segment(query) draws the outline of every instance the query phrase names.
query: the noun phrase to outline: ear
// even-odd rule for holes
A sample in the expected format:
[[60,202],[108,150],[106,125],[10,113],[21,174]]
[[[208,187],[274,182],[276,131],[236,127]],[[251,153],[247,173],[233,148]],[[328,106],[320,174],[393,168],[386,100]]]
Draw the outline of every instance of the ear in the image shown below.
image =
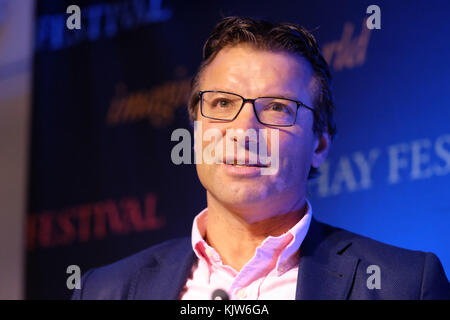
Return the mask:
[[320,166],[326,159],[330,148],[331,142],[328,132],[324,132],[321,136],[316,138],[314,143],[314,147],[312,160],[311,165],[316,168],[320,167]]

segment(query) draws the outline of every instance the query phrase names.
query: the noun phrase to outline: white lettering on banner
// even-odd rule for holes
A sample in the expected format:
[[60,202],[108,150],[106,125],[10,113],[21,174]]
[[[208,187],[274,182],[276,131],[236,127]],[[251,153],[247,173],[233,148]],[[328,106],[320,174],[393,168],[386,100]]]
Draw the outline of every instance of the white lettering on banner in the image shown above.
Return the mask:
[[430,153],[429,148],[430,150],[432,144],[429,139],[420,139],[422,140],[413,141],[411,144],[411,179],[415,180],[418,179],[422,179],[431,177],[433,173],[431,169],[428,165],[430,162]]
[[[37,17],[36,28],[35,51],[55,51],[70,47],[86,41],[95,41],[103,38],[109,38],[114,36],[121,30],[129,30],[153,23],[163,22],[169,20],[174,15],[171,9],[163,7],[162,0],[122,0],[111,3],[107,2],[90,5],[80,8],[74,5],[68,7],[66,13],[71,15],[68,20],[65,13],[57,14],[48,14]],[[82,10],[83,13],[81,17],[83,26],[82,30],[80,20],[80,29],[76,23],[78,32],[74,33],[66,30],[71,30],[74,25],[72,20],[80,15]]]
[[358,187],[350,162],[350,159],[346,156],[341,156],[338,163],[338,168],[334,177],[333,182],[331,186],[331,194],[337,194],[341,193],[341,188],[342,184],[345,184],[350,192],[357,191]]
[[361,174],[361,178],[360,183],[362,189],[368,189],[372,186],[371,174],[371,170],[375,162],[378,158],[380,154],[380,149],[372,149],[369,153],[368,159],[367,160],[362,152],[357,152],[353,154],[353,159],[358,167]]
[[[447,174],[450,173],[450,138],[450,134],[446,135],[444,135],[439,137],[436,141],[435,146],[435,150],[436,154],[439,158],[445,162],[445,166],[441,167],[442,166],[436,165],[434,168],[435,174],[438,176],[442,176]],[[444,145],[447,144],[449,147],[448,149],[445,149]]]
[[407,151],[408,147],[407,143],[392,145],[388,147],[389,159],[389,175],[388,180],[390,184],[399,182],[400,178],[400,174],[399,173],[400,169],[408,168],[408,161],[404,155]]
[[[431,178],[433,176],[442,176],[450,173],[450,134],[445,134],[438,137],[434,143],[429,139],[421,139],[415,140],[409,143],[403,143],[389,146],[389,171],[388,182],[391,184],[398,183],[405,179],[414,180]],[[439,165],[442,160],[444,162],[444,166]],[[433,156],[438,160],[432,161]]]
[[371,175],[374,165],[380,154],[380,150],[377,148],[370,150],[367,156],[362,152],[355,152],[350,157],[346,156],[341,156],[337,162],[337,167],[332,176],[330,176],[330,164],[327,160],[320,168],[321,175],[316,179],[309,182],[309,186],[316,185],[318,195],[322,197],[340,194],[345,189],[350,192],[352,192],[364,189],[369,189],[372,185],[372,180]]
[[[382,161],[387,162],[388,171],[386,180],[377,180],[390,184],[395,184],[403,182],[412,181],[431,178],[435,176],[443,176],[450,173],[450,134],[443,134],[435,139],[425,138],[386,146],[386,151],[384,154],[380,148],[374,148],[366,152],[358,151],[348,155],[342,155],[335,159],[326,161],[319,169],[321,173],[319,177],[308,182],[311,192],[320,197],[326,197],[340,194],[343,192],[353,192],[370,189],[374,184],[374,168],[380,165]],[[375,177],[380,177],[379,168]]]
[[[450,134],[444,134],[433,140],[426,138],[386,146],[385,158],[380,157],[383,153],[380,148],[372,148],[368,152],[356,151],[349,155],[342,155],[335,159],[326,161],[321,165],[319,177],[308,182],[309,189],[320,197],[337,195],[343,192],[353,192],[370,189],[373,185],[374,168],[382,161],[387,161],[387,184],[393,184],[430,178],[434,176],[443,176],[450,173]],[[261,170],[263,175],[272,175],[278,172],[280,159],[279,148],[279,138],[277,130],[271,130],[270,149],[267,144],[267,129],[261,129],[257,131],[252,129],[242,130],[226,130],[225,136],[216,128],[211,128],[202,132],[201,122],[194,121],[194,162],[191,158],[191,133],[185,129],[177,129],[172,133],[171,141],[181,141],[172,148],[171,156],[173,164],[214,164],[223,163],[223,159],[234,159],[234,153],[237,152],[237,164],[245,164],[245,150],[248,150],[250,165],[259,162],[268,166]],[[203,148],[203,141],[210,143]],[[224,146],[227,157],[223,158]],[[267,155],[268,149],[272,150],[270,156]],[[378,170],[376,177],[381,177]],[[249,142],[247,149],[246,144],[247,138]]]

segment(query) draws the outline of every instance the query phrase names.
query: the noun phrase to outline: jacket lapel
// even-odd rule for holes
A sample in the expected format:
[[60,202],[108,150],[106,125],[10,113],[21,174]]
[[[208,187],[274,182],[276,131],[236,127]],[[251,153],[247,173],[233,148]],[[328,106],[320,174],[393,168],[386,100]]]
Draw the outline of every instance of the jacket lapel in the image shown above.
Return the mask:
[[359,261],[356,257],[343,255],[346,249],[351,246],[351,241],[347,239],[340,239],[339,229],[324,225],[313,218],[307,235],[300,249],[300,259],[297,286],[296,299],[301,300],[339,300],[348,298]]
[[129,293],[129,299],[146,300],[177,300],[186,281],[189,276],[196,257],[191,245],[189,238],[184,238],[185,241],[181,242],[174,247],[168,247],[163,254],[155,255],[154,260],[149,267],[143,268],[136,276]]

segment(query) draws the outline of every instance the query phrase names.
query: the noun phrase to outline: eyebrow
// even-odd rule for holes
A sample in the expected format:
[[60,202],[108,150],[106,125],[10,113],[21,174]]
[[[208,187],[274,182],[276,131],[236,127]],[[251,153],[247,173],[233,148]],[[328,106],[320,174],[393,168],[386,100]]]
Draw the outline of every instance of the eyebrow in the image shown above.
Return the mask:
[[299,99],[294,97],[290,95],[280,94],[275,94],[273,95],[266,95],[263,97],[270,97],[281,98],[291,100],[299,100]]
[[[285,99],[298,101],[299,99],[295,97],[295,96],[288,93],[282,93],[280,94],[266,94],[259,97],[269,97],[280,98]],[[216,91],[220,91],[232,93],[237,94],[242,96],[241,94],[234,92],[234,90],[218,88],[214,87],[210,89],[207,90]],[[256,98],[258,98],[257,96]]]

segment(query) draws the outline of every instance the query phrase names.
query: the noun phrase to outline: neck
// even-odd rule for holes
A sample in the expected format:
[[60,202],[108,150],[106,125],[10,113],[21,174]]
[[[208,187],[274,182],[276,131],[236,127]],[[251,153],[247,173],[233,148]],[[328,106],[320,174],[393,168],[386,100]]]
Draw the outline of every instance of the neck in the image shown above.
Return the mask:
[[[302,218],[306,211],[307,207],[306,201],[304,198],[297,202],[293,207],[298,209],[288,210],[285,212],[271,216],[266,214],[267,218],[255,221],[248,219],[249,212],[238,211],[223,205],[208,193],[208,216],[206,226],[206,242],[215,249],[220,255],[224,264],[228,265],[239,271],[254,255],[257,247],[269,236],[279,236],[285,233],[295,225]],[[256,208],[253,210],[260,210]]]

